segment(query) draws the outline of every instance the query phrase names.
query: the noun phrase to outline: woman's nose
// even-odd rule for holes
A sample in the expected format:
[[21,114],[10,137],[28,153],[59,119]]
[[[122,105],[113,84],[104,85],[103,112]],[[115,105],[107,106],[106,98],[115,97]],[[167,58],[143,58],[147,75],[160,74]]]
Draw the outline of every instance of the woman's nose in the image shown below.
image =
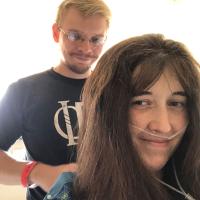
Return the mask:
[[160,132],[166,133],[170,132],[172,127],[171,126],[171,121],[169,113],[167,109],[168,108],[159,108],[155,109],[153,113],[152,114],[152,115],[149,125],[150,130]]

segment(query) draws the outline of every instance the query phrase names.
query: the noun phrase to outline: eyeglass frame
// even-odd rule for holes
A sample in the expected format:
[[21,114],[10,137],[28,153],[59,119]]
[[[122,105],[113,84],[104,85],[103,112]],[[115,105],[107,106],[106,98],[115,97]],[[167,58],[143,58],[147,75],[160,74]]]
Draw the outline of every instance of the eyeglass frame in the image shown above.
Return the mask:
[[[65,37],[67,40],[68,38],[68,41],[76,43],[77,42],[84,42],[86,39],[92,46],[96,47],[103,46],[107,38],[107,36],[100,36],[98,37],[102,38],[102,41],[98,43],[96,43],[93,41],[92,40],[93,38],[98,36],[98,35],[93,36],[89,39],[86,35],[85,37],[83,32],[82,34],[80,31],[72,30],[67,31],[69,32],[64,31],[61,27],[58,27],[59,31],[61,31]],[[74,35],[74,40],[71,36],[70,38],[70,35],[68,35],[72,33],[74,33],[78,35],[80,37],[76,39]]]

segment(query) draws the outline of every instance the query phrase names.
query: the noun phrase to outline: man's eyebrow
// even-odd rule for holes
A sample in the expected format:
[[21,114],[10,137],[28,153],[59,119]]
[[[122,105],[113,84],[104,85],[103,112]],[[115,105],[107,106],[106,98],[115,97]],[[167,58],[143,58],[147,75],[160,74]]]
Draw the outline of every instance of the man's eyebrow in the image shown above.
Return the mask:
[[[70,31],[75,32],[82,33],[82,32],[76,29],[68,29],[68,33]],[[66,30],[66,32],[67,32],[67,31]]]
[[[72,31],[70,32],[75,32],[80,34],[87,35],[85,33],[79,30],[75,29],[70,29],[67,31],[66,32]],[[94,33],[92,36],[92,37],[101,36],[103,37],[105,35],[101,33]]]
[[175,91],[177,92],[173,92],[172,95],[178,95],[186,97],[187,96],[185,92],[183,91]]

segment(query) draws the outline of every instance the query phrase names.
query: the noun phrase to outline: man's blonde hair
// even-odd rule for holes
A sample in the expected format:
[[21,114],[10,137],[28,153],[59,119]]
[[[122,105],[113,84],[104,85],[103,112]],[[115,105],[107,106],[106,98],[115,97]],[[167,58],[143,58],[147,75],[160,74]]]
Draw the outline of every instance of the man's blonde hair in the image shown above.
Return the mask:
[[106,20],[109,28],[109,25],[111,16],[111,12],[109,8],[105,3],[103,0],[65,0],[59,5],[57,13],[56,22],[59,25],[61,25],[64,17],[64,15],[69,8],[72,7],[76,8],[79,11],[84,15],[82,16],[92,16],[98,14],[106,18]]

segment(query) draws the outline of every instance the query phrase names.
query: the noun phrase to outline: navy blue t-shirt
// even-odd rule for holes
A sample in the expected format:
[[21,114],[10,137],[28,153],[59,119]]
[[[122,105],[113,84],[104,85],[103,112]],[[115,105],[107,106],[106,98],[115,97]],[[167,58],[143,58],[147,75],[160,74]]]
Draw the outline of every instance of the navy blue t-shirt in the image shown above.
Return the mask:
[[[27,151],[27,159],[39,161],[51,165],[56,165],[73,162],[76,160],[76,147],[78,136],[77,131],[82,119],[81,110],[82,112],[82,102],[80,102],[80,95],[86,79],[75,79],[67,78],[55,72],[52,69],[47,71],[40,73],[21,79],[10,85],[5,96],[0,103],[0,149],[7,151],[13,143],[19,138],[22,137]],[[34,189],[28,189],[28,200],[38,200],[43,199],[46,193],[38,187]]]

